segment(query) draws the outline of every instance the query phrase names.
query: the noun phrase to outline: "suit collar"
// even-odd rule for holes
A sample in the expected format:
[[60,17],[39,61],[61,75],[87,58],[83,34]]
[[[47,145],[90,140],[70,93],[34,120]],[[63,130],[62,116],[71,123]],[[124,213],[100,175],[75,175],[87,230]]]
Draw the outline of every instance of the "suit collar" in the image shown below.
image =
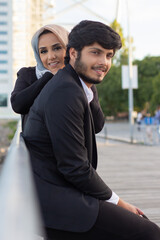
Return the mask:
[[70,64],[67,64],[65,67],[65,69],[69,72],[79,85],[80,86],[82,87],[82,84],[81,83],[78,75],[74,69]]
[[92,90],[87,87],[84,82],[78,75],[74,69],[69,63],[67,66],[66,64],[66,70],[69,71],[72,76],[83,89],[87,98],[88,103],[90,103],[93,99],[93,94]]
[[79,86],[82,90],[82,92],[85,98],[87,103],[88,103],[88,100],[85,92],[80,79],[78,75],[74,69],[70,64],[67,64],[64,69],[68,72]]

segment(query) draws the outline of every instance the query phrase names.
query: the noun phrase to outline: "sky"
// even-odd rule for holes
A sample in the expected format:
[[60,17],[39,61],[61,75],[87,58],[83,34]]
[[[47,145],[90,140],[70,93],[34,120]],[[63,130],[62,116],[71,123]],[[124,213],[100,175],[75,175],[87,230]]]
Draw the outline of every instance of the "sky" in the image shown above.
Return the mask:
[[[146,56],[160,56],[160,0],[96,0],[81,0],[83,3],[83,5],[78,4],[79,0],[55,0],[54,16],[55,16],[54,22],[62,25],[71,30],[72,26],[85,19],[97,20],[109,24],[116,18],[121,25],[123,29],[124,36],[126,37],[130,34],[133,38],[133,45],[135,49],[133,53],[133,59],[137,59],[142,60]],[[71,9],[71,4],[73,6]],[[93,11],[95,14],[94,16]]]

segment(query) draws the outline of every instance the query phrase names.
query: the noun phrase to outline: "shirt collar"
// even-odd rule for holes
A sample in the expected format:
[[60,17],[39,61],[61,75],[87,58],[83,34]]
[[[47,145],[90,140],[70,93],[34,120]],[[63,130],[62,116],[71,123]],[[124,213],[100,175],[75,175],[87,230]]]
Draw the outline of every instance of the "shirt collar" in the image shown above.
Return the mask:
[[85,93],[88,100],[88,104],[89,103],[93,100],[93,92],[90,87],[89,89],[87,86],[81,78],[80,77],[81,84],[82,82],[82,86],[83,88]]

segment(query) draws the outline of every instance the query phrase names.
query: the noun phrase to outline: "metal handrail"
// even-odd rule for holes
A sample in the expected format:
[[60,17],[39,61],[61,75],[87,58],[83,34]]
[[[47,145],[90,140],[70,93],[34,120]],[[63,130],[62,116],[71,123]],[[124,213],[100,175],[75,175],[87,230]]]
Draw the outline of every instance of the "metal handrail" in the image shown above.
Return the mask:
[[19,123],[13,140],[9,148],[8,152],[1,170],[0,177],[0,240],[34,240],[43,239],[44,235],[42,228],[42,222],[39,207],[35,190],[33,178],[31,169],[30,160],[29,154],[24,141],[21,135],[20,136],[21,128],[20,123]]

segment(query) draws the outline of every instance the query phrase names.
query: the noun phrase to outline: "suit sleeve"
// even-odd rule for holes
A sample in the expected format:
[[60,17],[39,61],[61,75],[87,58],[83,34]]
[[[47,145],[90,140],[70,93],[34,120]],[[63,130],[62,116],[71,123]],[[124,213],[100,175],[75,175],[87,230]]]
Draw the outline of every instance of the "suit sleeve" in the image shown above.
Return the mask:
[[103,129],[105,121],[104,115],[99,102],[98,97],[97,89],[96,88],[94,84],[91,88],[93,92],[94,97],[90,104],[91,109],[94,123],[95,129],[95,133],[98,133]]
[[68,90],[61,91],[61,89],[57,90],[50,97],[45,107],[45,120],[47,127],[49,133],[51,138],[53,148],[53,152],[56,158],[58,171],[63,175],[65,179],[69,182],[76,188],[84,193],[92,196],[99,199],[105,200],[110,198],[112,194],[111,190],[103,181],[92,166],[88,158],[87,150],[85,146],[84,123],[84,119],[85,109],[89,106],[82,94],[78,94],[77,89],[71,89],[68,85]]
[[13,91],[11,94],[11,104],[13,109],[16,113],[23,114],[27,114],[35,99],[38,95],[42,89],[46,84],[53,76],[52,74],[48,72],[43,75],[40,79],[33,81],[32,77],[36,78],[35,75],[31,74],[28,68],[22,68],[17,74],[18,78],[17,78],[15,86]]

